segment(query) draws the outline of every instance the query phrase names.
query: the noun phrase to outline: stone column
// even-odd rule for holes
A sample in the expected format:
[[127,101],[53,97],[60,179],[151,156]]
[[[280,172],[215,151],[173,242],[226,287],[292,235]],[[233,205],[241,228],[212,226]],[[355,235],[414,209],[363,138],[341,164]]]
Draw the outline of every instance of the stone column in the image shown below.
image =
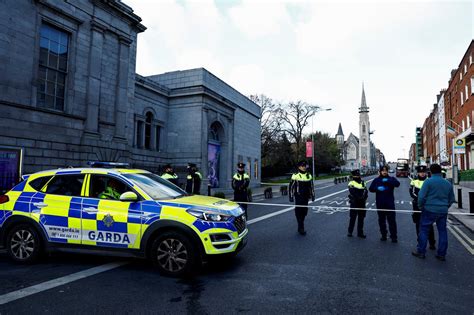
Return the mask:
[[101,67],[103,50],[104,34],[105,26],[93,20],[91,23],[91,41],[89,65],[89,73],[87,95],[87,114],[85,128],[86,133],[93,135],[98,135],[99,110],[100,102]]
[[116,96],[115,111],[115,132],[114,137],[122,140],[126,140],[126,131],[125,129],[126,123],[128,104],[129,75],[129,66],[130,62],[129,58],[130,46],[132,40],[123,36],[119,36],[119,58],[117,76]]
[[235,159],[234,144],[234,121],[232,118],[228,118],[227,122],[227,126],[225,130],[226,135],[227,151],[226,161],[228,173],[228,176],[225,178],[226,182],[226,188],[231,188],[231,184],[232,178],[237,162]]
[[209,131],[208,118],[208,109],[203,107],[202,112],[202,121],[201,144],[201,170],[203,177],[203,184],[202,189],[207,189],[208,179],[207,180],[208,172],[208,135]]

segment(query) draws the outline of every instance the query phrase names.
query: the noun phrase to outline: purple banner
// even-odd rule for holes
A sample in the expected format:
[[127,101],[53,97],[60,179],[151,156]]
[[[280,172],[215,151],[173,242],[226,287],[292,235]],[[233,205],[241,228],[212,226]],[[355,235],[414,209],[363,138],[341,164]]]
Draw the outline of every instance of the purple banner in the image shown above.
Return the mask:
[[21,161],[21,149],[16,149],[0,148],[0,193],[8,191],[20,181]]
[[219,144],[214,144],[208,143],[208,175],[207,177],[212,188],[216,188],[219,187],[219,169],[220,153],[220,149],[221,149]]

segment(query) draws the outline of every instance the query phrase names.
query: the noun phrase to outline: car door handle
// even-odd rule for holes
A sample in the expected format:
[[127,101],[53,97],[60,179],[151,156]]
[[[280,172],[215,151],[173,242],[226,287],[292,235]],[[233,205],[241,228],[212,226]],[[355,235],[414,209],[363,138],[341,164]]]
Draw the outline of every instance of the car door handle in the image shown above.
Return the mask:
[[86,207],[88,208],[83,208],[83,210],[87,213],[97,213],[98,211],[98,209],[93,207]]
[[47,204],[43,202],[36,202],[32,204],[34,205],[33,206],[37,207],[38,208],[43,208],[47,206]]

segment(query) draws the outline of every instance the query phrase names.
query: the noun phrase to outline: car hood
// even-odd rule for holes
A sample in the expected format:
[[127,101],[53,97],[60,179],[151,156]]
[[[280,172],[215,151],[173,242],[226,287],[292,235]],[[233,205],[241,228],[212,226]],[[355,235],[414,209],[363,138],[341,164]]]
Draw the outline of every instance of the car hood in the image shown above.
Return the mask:
[[227,200],[214,197],[195,195],[193,196],[189,196],[176,199],[162,201],[158,202],[163,205],[168,205],[180,207],[185,208],[197,208],[209,210],[220,213],[228,215],[239,216],[243,213],[243,211],[238,204],[232,201]]

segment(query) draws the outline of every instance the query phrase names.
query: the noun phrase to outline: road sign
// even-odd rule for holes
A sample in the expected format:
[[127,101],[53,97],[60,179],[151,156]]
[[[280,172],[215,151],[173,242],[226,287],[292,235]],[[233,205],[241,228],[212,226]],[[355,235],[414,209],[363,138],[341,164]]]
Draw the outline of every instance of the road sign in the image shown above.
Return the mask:
[[457,154],[465,154],[465,140],[464,138],[462,139],[456,139],[454,142],[454,153]]

